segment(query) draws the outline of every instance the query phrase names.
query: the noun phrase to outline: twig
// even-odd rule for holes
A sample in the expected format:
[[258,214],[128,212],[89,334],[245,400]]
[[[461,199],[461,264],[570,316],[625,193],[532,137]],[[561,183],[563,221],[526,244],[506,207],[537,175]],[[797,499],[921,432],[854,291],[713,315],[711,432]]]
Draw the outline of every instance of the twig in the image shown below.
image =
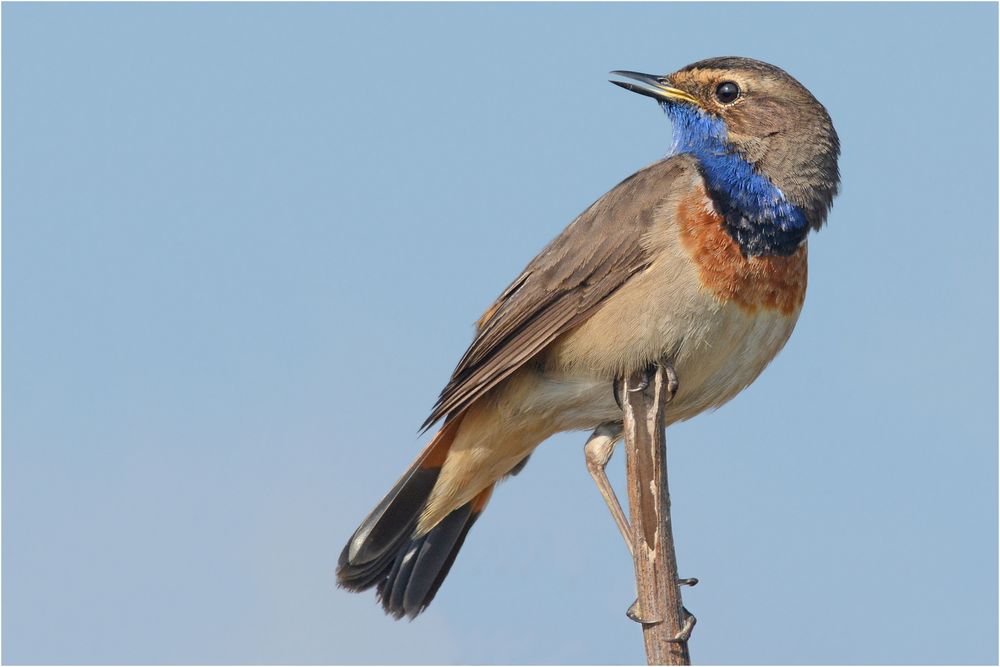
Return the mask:
[[641,371],[624,380],[623,402],[628,494],[633,535],[634,559],[638,596],[633,618],[642,623],[647,662],[651,665],[691,665],[687,639],[693,620],[683,607],[678,581],[678,573],[672,533],[667,475],[664,406],[672,397],[676,384],[672,371],[659,364],[651,378],[649,372]]

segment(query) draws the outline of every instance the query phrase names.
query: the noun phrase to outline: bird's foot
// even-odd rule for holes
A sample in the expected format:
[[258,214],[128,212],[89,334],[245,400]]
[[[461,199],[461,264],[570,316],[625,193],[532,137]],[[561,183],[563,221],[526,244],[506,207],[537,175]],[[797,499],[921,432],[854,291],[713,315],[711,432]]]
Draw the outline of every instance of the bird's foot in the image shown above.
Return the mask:
[[654,619],[645,619],[640,617],[638,613],[638,599],[636,599],[626,611],[626,616],[631,620],[641,624],[649,624],[661,622],[663,619],[656,620]]
[[[655,375],[658,368],[658,364],[654,362],[642,370],[637,372],[632,376],[631,380],[635,381],[635,385],[628,390],[630,393],[634,393],[644,391],[649,385]],[[666,369],[670,365],[665,364]]]
[[685,643],[690,639],[693,629],[697,622],[697,618],[684,607],[681,607],[685,617],[683,625],[680,631],[676,634],[674,638],[666,641],[673,643]]
[[[685,608],[681,607],[684,614],[684,619],[682,627],[678,633],[672,638],[665,641],[673,643],[683,643],[688,641],[697,622],[697,618]],[[626,614],[629,619],[642,624],[649,624],[662,622],[643,619],[639,617],[636,610],[637,601],[627,610]]]
[[[676,395],[679,385],[676,371],[670,363],[664,362],[662,364],[654,362],[642,370],[635,373],[631,379],[636,382],[628,391],[632,393],[643,391],[648,388],[659,367],[663,367],[666,381],[667,401],[671,400]],[[613,397],[619,408],[623,409],[621,397],[621,389],[624,383],[620,377],[613,382]]]
[[665,373],[667,395],[666,399],[668,402],[672,400],[678,391],[679,383],[677,375],[675,370],[671,364],[666,363],[663,365]]
[[[684,643],[688,641],[697,622],[697,618],[686,609],[682,607],[684,618],[683,624],[679,632],[672,638],[665,641],[673,643]],[[662,619],[657,620],[645,619],[639,617],[637,609],[638,603],[637,599],[626,612],[626,616],[630,619],[641,624],[652,624],[662,622]]]
[[[682,611],[684,615],[684,622],[682,628],[674,638],[669,641],[680,642],[687,641],[697,621],[695,616],[682,606]],[[658,620],[640,618],[638,611],[638,599],[636,599],[628,609],[626,615],[629,619],[642,624],[649,624],[662,622],[663,618]],[[689,586],[693,587],[699,583],[698,578],[685,578],[677,580],[677,586]]]

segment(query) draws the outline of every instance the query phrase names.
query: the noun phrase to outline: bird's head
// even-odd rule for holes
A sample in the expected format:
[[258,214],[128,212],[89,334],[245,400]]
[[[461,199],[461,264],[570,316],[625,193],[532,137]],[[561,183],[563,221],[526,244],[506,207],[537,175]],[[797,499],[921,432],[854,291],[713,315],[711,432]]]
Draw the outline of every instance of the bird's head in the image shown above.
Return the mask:
[[[768,208],[768,197],[779,197],[796,209],[806,227],[819,228],[823,223],[839,185],[838,159],[839,140],[827,111],[804,86],[780,68],[750,58],[724,57],[699,61],[669,75],[659,76],[623,71],[611,73],[630,81],[611,81],[624,88],[654,98],[662,105],[674,125],[674,153],[691,153],[701,161],[710,185],[738,197],[742,196],[761,200],[746,202],[748,208]],[[766,193],[763,184],[747,183],[755,177],[764,177],[778,192]]]

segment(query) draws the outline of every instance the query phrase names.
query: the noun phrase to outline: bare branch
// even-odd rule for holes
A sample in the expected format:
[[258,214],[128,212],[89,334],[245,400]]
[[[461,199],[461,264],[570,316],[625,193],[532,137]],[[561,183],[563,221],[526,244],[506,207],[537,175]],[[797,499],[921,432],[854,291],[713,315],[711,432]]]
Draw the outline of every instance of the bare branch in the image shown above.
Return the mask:
[[624,380],[619,395],[623,397],[624,425],[628,492],[634,550],[634,560],[638,598],[630,616],[642,624],[648,665],[691,665],[687,640],[695,619],[683,607],[679,585],[670,514],[670,502],[667,476],[664,407],[676,390],[676,379],[671,368],[661,365],[656,367],[655,373],[641,371]]

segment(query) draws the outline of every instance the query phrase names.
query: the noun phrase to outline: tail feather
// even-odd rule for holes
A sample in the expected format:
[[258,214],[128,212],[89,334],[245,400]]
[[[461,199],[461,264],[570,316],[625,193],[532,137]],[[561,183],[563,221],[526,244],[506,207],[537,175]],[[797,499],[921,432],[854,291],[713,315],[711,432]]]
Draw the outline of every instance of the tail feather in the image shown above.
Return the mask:
[[413,618],[426,608],[436,594],[452,565],[473,523],[484,508],[493,486],[486,489],[470,502],[452,512],[425,534],[415,535],[417,522],[437,479],[458,425],[456,420],[445,425],[418,459],[362,523],[345,546],[338,561],[337,578],[339,585],[353,591],[362,591],[377,585],[377,597],[387,613],[399,618],[405,615]]
[[[454,510],[426,533],[416,534],[417,522],[437,481],[458,427],[459,418],[446,423],[416,461],[361,524],[344,547],[337,565],[337,584],[349,590],[360,592],[376,586],[376,595],[386,613],[399,618],[406,616],[414,618],[430,604],[448,573],[471,528],[485,508],[493,491],[492,483],[468,503]],[[516,475],[528,460],[526,455],[507,475]]]
[[495,484],[486,488],[472,501],[465,506],[470,508],[469,515],[450,550],[440,567],[437,575],[431,584],[423,600],[422,609],[430,604],[451,568],[457,555],[463,544],[469,532],[483,511],[491,496]]
[[397,551],[391,549],[369,563],[362,563],[352,564],[348,557],[348,547],[345,547],[339,558],[337,573],[338,584],[342,587],[354,591],[363,591],[375,585],[385,576],[387,569],[392,567],[397,555]]
[[431,584],[425,596],[422,604],[423,608],[427,607],[435,596],[451,568],[459,551],[461,548],[470,530],[482,512],[473,510],[464,525],[448,555],[440,567],[437,575]]
[[348,589],[358,591],[370,588],[393,562],[399,550],[411,536],[420,513],[437,480],[460,421],[456,419],[446,423],[416,460],[355,531],[340,555],[337,572],[338,583]]
[[470,525],[471,503],[452,512],[428,533],[411,541],[397,556],[398,568],[395,564],[388,577],[379,585],[378,596],[386,612],[397,617],[405,615],[414,617],[429,604],[452,564]]
[[356,566],[381,562],[386,555],[394,555],[399,545],[414,530],[419,511],[426,501],[438,478],[441,468],[423,468],[416,464],[396,484],[362,523],[346,545],[340,559],[340,565],[351,564]]

